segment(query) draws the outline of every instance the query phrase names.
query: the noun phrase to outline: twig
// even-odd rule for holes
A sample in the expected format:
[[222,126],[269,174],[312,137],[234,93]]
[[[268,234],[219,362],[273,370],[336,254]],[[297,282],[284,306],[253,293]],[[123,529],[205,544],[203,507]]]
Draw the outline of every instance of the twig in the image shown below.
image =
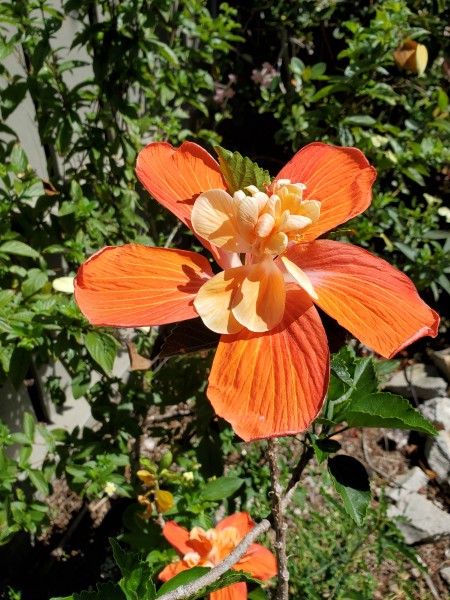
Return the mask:
[[405,379],[409,387],[415,406],[417,407],[419,406],[419,402],[415,386],[412,381],[412,377],[410,377],[408,369],[410,365],[407,365],[404,370],[404,373]]
[[302,474],[307,465],[314,455],[314,449],[310,446],[305,446],[303,452],[287,486],[284,501],[284,509],[289,504],[297,486],[300,480]]
[[182,225],[181,221],[178,221],[176,225],[173,228],[166,241],[164,245],[165,248],[168,248],[170,245],[181,226]]
[[287,600],[289,589],[289,571],[287,567],[286,540],[286,534],[287,526],[284,513],[285,507],[282,488],[280,480],[279,457],[279,441],[276,437],[268,440],[268,451],[267,456],[270,469],[270,474],[271,488],[270,495],[272,496],[271,511],[276,538],[275,545],[277,559],[278,575],[278,584],[273,596],[274,600]]
[[159,597],[159,600],[184,600],[200,592],[204,587],[213,583],[219,579],[222,575],[236,564],[248,550],[251,545],[256,539],[270,528],[271,524],[268,519],[263,519],[260,523],[255,526],[242,540],[236,547],[222,562],[200,578],[190,583],[181,586],[170,592]]
[[436,600],[440,600],[442,597],[441,595],[436,588],[431,578],[428,574],[429,573],[422,572],[422,576],[428,587],[432,595]]

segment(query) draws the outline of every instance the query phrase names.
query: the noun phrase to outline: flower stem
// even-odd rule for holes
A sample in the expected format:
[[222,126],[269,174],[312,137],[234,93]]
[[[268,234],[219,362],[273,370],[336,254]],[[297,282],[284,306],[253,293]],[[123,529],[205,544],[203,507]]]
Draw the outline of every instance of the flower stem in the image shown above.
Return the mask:
[[270,471],[271,491],[270,493],[272,498],[271,507],[271,514],[276,537],[275,544],[278,572],[278,583],[273,598],[275,600],[288,600],[289,588],[289,571],[287,565],[286,540],[286,535],[287,525],[285,519],[285,505],[282,487],[280,480],[279,457],[279,442],[277,438],[273,438],[268,440],[268,459]]

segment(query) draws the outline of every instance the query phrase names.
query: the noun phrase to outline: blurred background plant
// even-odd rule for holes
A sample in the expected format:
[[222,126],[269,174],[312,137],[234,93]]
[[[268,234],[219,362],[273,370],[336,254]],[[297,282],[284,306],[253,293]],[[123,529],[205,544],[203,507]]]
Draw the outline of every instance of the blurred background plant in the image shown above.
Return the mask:
[[[448,90],[450,75],[448,7],[444,0],[387,0],[382,3],[280,0],[272,5],[254,0],[220,4],[213,0],[76,0],[20,0],[0,2],[0,341],[0,384],[14,386],[30,396],[33,414],[25,412],[20,423],[0,425],[0,541],[6,545],[20,531],[39,537],[49,527],[53,514],[48,501],[56,475],[86,502],[127,497],[124,540],[136,551],[153,530],[153,521],[134,518],[144,508],[135,499],[145,494],[136,472],[155,464],[158,485],[148,497],[154,517],[158,491],[168,491],[175,499],[166,514],[208,528],[219,505],[227,512],[248,508],[255,519],[265,513],[267,480],[261,458],[244,452],[212,411],[203,393],[211,358],[204,353],[155,360],[168,330],[121,332],[89,326],[69,293],[59,292],[55,279],[74,276],[81,261],[103,246],[133,242],[190,248],[196,241],[137,185],[134,169],[137,153],[147,141],[167,141],[176,146],[188,138],[210,148],[218,143],[249,157],[274,174],[299,148],[315,140],[361,148],[378,172],[373,204],[368,211],[332,235],[366,247],[407,272],[427,300],[448,319],[450,212],[445,200],[449,194],[450,135]],[[62,412],[69,396],[87,399],[94,420],[82,429],[49,428],[44,396]],[[428,47],[429,61],[423,75],[401,69],[394,64],[393,52],[403,41],[413,39]],[[133,340],[136,356],[147,357],[147,370],[135,369],[125,379],[114,371],[116,355]],[[44,166],[37,167],[27,131],[19,135],[15,124],[30,112]],[[393,535],[381,506],[358,536],[375,535],[375,520],[383,540]],[[303,535],[318,538],[321,523],[335,521],[312,511]],[[148,549],[151,564],[162,566],[170,551]],[[294,572],[293,579],[308,598],[308,571]],[[36,442],[46,447],[42,468],[31,456]],[[57,363],[64,366],[64,375],[41,375],[43,367]],[[174,471],[159,464],[168,447],[174,452]],[[338,510],[327,493],[323,499],[331,516]],[[345,539],[347,530],[339,515],[340,538]],[[326,565],[325,553],[311,564]],[[333,570],[336,588],[340,591],[339,574]],[[225,489],[218,484],[226,471]],[[329,567],[318,568],[329,578]]]

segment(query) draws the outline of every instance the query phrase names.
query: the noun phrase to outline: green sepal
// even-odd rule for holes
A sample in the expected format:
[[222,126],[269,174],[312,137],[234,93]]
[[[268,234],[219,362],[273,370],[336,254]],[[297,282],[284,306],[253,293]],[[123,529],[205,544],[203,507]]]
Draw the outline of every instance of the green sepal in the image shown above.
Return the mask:
[[243,157],[239,152],[231,152],[219,146],[215,146],[214,148],[219,158],[220,169],[225,179],[228,186],[228,192],[232,195],[238,190],[244,189],[248,186],[253,185],[262,191],[264,190],[264,185],[270,185],[271,179],[268,171],[261,168],[247,157]]

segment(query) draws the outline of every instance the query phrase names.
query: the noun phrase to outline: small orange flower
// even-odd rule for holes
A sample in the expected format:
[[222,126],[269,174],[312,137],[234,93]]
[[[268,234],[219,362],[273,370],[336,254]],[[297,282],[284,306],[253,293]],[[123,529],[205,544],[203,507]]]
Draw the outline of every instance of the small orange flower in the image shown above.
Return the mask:
[[[166,523],[163,530],[163,535],[177,551],[180,557],[179,561],[169,564],[159,575],[159,580],[167,581],[179,573],[194,566],[215,567],[231,552],[254,526],[252,519],[245,511],[233,515],[219,522],[215,529],[205,530],[199,527],[194,527],[190,532],[172,521]],[[266,581],[277,574],[276,559],[269,550],[258,544],[252,544],[245,555],[231,568],[235,570],[242,570],[261,580]],[[245,583],[237,583],[210,594],[210,600],[247,600],[247,587]]]
[[388,359],[421,336],[437,334],[439,318],[420,298],[412,282],[388,263],[351,244],[317,238],[364,211],[370,205],[376,172],[359,150],[312,143],[298,152],[263,193],[253,185],[230,194],[218,164],[205,150],[188,141],[177,150],[166,143],[151,143],[138,155],[137,176],[152,195],[186,224],[213,255],[223,271],[214,276],[207,258],[189,251],[146,247],[135,244],[104,248],[81,265],[75,283],[75,298],[84,314],[95,325],[134,327],[165,324],[200,317],[209,328],[222,334],[209,378],[207,394],[217,414],[230,422],[236,433],[246,440],[294,434],[305,430],[320,412],[329,383],[329,353],[326,335],[314,304],[327,313],[364,344]]

